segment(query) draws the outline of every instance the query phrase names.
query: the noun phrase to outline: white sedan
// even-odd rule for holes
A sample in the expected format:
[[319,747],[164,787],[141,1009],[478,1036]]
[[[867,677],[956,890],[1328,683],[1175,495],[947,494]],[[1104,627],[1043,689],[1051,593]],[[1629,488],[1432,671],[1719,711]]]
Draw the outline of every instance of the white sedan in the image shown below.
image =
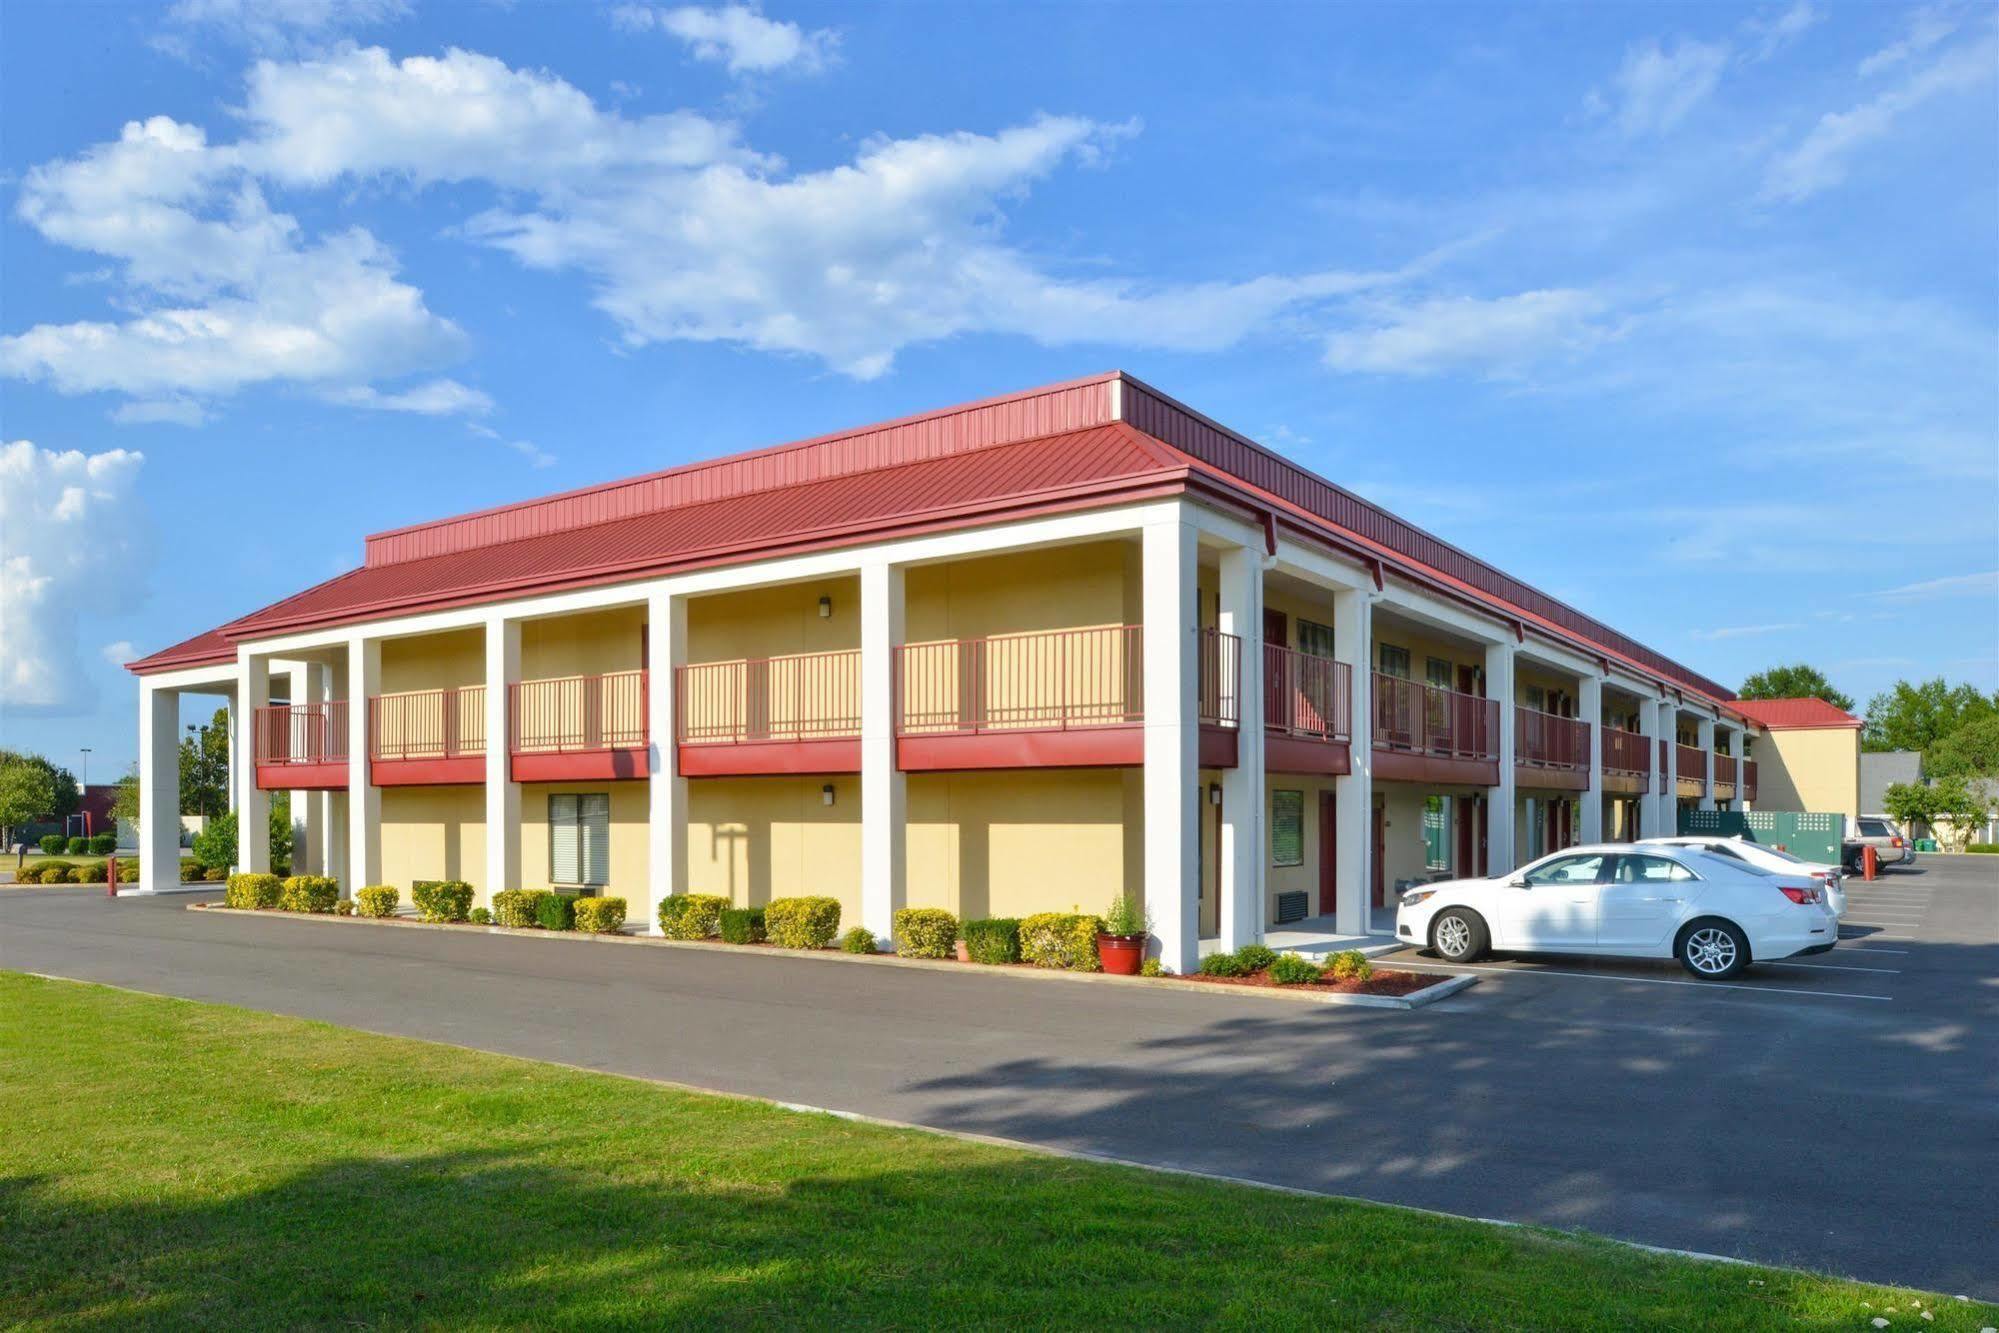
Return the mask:
[[1609,844],[1571,847],[1500,876],[1426,884],[1403,893],[1397,911],[1397,938],[1433,950],[1449,962],[1471,962],[1491,950],[1678,959],[1694,976],[1717,980],[1736,975],[1753,961],[1770,961],[1832,949],[1838,926],[1816,881],[1806,874],[1781,875],[1697,849],[1654,845]]
[[1835,918],[1844,918],[1847,902],[1840,867],[1831,864],[1808,862],[1782,849],[1763,845],[1738,837],[1688,835],[1642,840],[1644,844],[1696,848],[1722,857],[1740,860],[1780,875],[1804,874],[1819,882],[1830,910]]

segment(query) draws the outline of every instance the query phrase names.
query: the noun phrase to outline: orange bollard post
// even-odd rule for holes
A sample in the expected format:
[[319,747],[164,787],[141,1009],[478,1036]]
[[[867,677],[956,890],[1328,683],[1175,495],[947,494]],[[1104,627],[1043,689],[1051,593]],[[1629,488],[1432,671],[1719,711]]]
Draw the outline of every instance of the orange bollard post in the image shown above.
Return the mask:
[[106,862],[107,882],[107,897],[118,897],[118,866],[116,848]]
[[1878,871],[1878,854],[1873,846],[1869,845],[1863,848],[1862,862],[1863,874],[1863,879],[1870,882],[1876,880]]

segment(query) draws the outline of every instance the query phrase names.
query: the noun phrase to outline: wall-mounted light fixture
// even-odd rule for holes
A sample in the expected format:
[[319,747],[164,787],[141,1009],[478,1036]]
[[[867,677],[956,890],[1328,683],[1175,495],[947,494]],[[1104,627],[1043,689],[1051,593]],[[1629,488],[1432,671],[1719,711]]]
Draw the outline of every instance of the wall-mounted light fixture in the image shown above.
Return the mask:
[[1209,804],[1219,806],[1222,801],[1222,788],[1220,784],[1216,783],[1208,785]]
[[822,798],[822,805],[831,806],[835,803],[835,788],[833,784],[829,783],[822,786],[821,794]]
[[818,613],[821,618],[830,618],[832,614],[832,601],[830,596],[821,596],[818,600]]

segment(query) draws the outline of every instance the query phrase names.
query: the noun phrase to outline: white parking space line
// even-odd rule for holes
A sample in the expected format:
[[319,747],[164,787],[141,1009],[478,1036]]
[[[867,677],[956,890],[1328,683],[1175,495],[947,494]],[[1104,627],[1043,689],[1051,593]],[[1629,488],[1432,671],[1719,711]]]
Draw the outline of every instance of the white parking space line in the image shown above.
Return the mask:
[[1832,970],[1899,975],[1901,969],[1880,968],[1830,964],[1784,961],[1779,961],[1762,964],[1766,966],[1804,968],[1819,970]]
[[[1451,965],[1451,970],[1481,972],[1504,976],[1557,976],[1614,983],[1662,985],[1710,990],[1720,989],[1829,998],[1841,998],[1887,1002],[1892,996],[1834,992],[1762,985],[1752,985],[1724,982],[1641,977],[1578,972],[1536,967],[1505,968],[1476,965]],[[1394,966],[1429,967],[1423,964],[1398,964]]]
[[[1848,947],[1841,950],[1842,956],[1853,954],[1907,955],[1910,951],[1895,949]],[[1855,943],[1854,941],[1842,941],[1842,944]]]

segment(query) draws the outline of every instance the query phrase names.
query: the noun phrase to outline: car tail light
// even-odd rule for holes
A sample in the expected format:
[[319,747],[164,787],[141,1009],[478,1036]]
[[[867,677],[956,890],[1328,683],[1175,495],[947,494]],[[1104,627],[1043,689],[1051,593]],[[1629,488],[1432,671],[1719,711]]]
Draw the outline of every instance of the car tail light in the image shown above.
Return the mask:
[[1794,903],[1804,905],[1818,902],[1820,898],[1819,890],[1815,887],[1809,888],[1786,885],[1779,885],[1781,892]]
[[1903,845],[1903,840],[1900,836],[1891,838],[1891,847],[1900,849]]

